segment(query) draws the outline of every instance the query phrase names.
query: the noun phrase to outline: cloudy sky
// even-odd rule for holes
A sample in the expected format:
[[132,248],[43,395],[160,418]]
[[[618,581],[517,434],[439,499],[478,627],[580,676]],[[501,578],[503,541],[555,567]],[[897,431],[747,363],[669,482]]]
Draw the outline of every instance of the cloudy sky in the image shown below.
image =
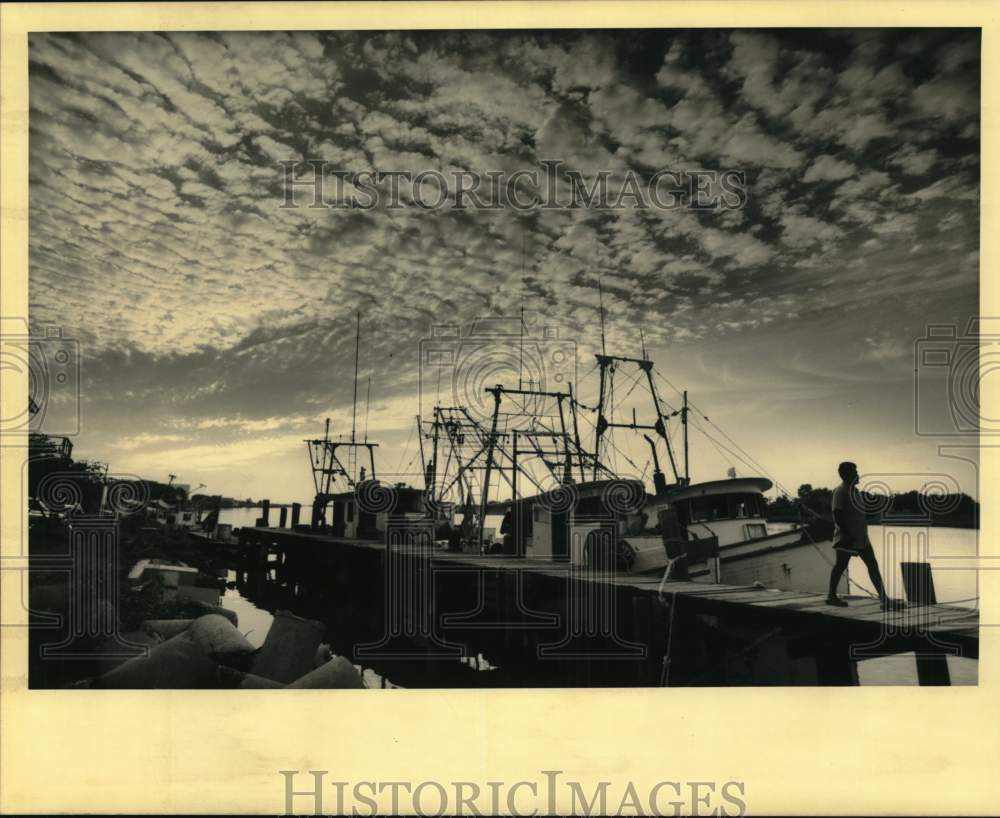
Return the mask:
[[[895,473],[898,488],[919,486],[921,473],[949,471],[972,493],[969,473],[938,456],[939,439],[914,434],[914,345],[930,324],[965,324],[979,303],[979,31],[650,31],[611,32],[379,32],[31,35],[30,318],[35,326],[57,325],[80,341],[84,375],[79,455],[111,462],[113,471],[178,480],[236,496],[305,499],[313,490],[302,438],[317,435],[329,415],[337,432],[350,430],[355,312],[362,311],[361,394],[372,376],[369,434],[381,442],[384,472],[419,471],[412,418],[448,386],[420,379],[420,344],[435,324],[520,314],[533,335],[551,326],[577,345],[577,392],[593,398],[592,356],[600,343],[598,279],[603,282],[608,352],[637,355],[640,330],[660,373],[792,491],[802,482],[832,485],[837,461],[855,458],[865,471]],[[283,209],[278,161],[320,157],[340,170],[513,172],[552,157],[579,171],[738,170],[746,174],[748,201],[743,210],[514,211]],[[716,440],[692,433],[692,476],[699,480],[749,472],[720,431],[699,419]],[[649,452],[618,434],[618,446],[643,471]],[[946,398],[946,384],[921,372],[929,401]],[[678,396],[661,382],[664,399],[676,406]]]

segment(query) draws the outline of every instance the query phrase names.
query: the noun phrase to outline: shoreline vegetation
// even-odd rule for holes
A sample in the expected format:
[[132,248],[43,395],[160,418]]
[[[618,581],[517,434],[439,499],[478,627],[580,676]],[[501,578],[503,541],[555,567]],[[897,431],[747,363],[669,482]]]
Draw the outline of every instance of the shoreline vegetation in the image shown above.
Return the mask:
[[[893,526],[922,526],[979,529],[980,504],[964,493],[925,493],[912,490],[890,494],[864,494],[864,505],[869,514],[869,523]],[[769,522],[796,522],[821,519],[832,523],[832,490],[828,488],[815,488],[809,484],[801,484],[795,498],[781,496],[767,502],[766,513]]]

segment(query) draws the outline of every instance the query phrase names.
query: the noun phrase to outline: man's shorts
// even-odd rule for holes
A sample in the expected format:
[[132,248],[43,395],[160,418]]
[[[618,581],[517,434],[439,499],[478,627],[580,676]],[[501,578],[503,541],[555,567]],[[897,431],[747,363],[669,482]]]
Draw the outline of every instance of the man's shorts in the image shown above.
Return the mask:
[[837,552],[853,556],[864,556],[870,553],[874,556],[874,550],[870,542],[866,542],[863,546],[844,546],[834,542],[834,548]]

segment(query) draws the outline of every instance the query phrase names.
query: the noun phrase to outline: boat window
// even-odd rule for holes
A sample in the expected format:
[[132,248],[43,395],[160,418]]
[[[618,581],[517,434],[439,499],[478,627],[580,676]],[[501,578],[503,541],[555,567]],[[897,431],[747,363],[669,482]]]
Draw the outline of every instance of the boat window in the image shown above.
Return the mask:
[[703,522],[709,520],[710,508],[709,503],[707,498],[695,498],[690,501],[690,522]]
[[761,523],[749,523],[744,525],[744,540],[750,540],[765,537],[767,536],[766,524]]
[[753,493],[746,493],[733,496],[733,518],[752,518],[764,516],[762,499],[761,495]]
[[710,520],[722,520],[730,517],[729,502],[729,498],[725,495],[716,495],[709,498]]

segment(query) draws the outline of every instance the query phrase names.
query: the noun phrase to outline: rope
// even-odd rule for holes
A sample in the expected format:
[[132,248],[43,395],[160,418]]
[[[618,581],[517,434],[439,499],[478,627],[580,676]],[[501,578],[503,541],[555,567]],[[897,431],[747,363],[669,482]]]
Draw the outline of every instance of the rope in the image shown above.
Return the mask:
[[396,475],[401,474],[400,469],[405,458],[412,440],[415,424],[410,424],[410,432],[405,445],[404,446],[396,467]]
[[661,604],[669,605],[670,610],[667,633],[667,642],[661,668],[660,681],[660,687],[669,687],[669,674],[671,661],[672,641],[674,626],[674,617],[677,600],[677,591],[672,591],[670,602],[666,602],[663,595],[664,587],[674,566],[681,557],[676,557],[669,560],[665,568],[657,593],[657,597]]
[[[790,493],[772,473],[764,467],[761,463],[742,447],[717,424],[708,418],[699,406],[689,401],[689,409],[696,409],[704,421],[716,429],[738,452],[742,453],[743,457],[735,452],[728,451],[744,464],[759,471],[771,479],[776,488],[785,496],[791,497]],[[654,367],[653,371],[659,378],[678,394],[682,394],[678,388]],[[696,428],[708,437],[707,431],[696,425]]]
[[[828,565],[832,570],[834,563],[827,556],[822,549],[813,539],[809,533],[807,528],[803,527],[801,530],[804,536],[821,557]],[[876,596],[850,578],[849,572],[846,571],[844,575],[848,583],[848,590],[853,585],[863,592],[871,598],[876,598]]]
[[[638,465],[630,458],[614,443],[613,439],[610,439],[610,435],[605,435],[606,446],[610,445],[612,449],[638,471],[639,469]],[[584,420],[589,424],[592,429],[596,426],[589,418],[583,417]]]

